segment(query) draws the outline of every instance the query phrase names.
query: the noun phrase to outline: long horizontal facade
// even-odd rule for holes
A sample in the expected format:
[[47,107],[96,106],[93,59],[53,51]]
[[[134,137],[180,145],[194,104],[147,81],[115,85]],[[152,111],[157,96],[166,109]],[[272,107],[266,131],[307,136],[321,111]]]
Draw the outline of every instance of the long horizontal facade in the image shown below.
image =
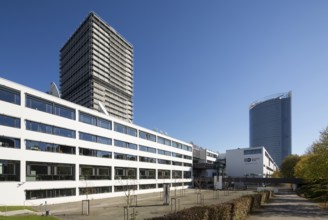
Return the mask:
[[0,204],[13,205],[38,205],[46,201],[50,204],[81,200],[86,198],[93,199],[109,197],[122,196],[127,188],[132,188],[135,194],[150,192],[161,191],[164,183],[169,183],[173,187],[188,187],[192,181],[192,145],[119,119],[115,117],[107,116],[99,112],[15,83],[1,78],[0,79]]

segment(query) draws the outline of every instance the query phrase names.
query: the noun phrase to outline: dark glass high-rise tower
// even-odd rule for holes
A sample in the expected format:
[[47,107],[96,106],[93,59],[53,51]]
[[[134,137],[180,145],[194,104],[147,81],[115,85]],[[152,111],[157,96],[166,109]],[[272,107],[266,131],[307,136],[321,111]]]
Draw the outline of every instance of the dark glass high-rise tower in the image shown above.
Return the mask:
[[255,147],[264,146],[275,161],[279,167],[284,158],[291,154],[291,149],[292,145],[291,142],[292,138],[291,129],[291,92],[286,93],[282,93],[270,96],[263,99],[255,102],[250,105],[249,119],[250,121],[250,147]]
[[99,17],[95,13],[91,12],[64,45],[60,51],[60,82],[62,98],[81,105],[98,110],[105,108],[109,114],[128,121],[133,121],[133,46],[127,41],[116,31]]

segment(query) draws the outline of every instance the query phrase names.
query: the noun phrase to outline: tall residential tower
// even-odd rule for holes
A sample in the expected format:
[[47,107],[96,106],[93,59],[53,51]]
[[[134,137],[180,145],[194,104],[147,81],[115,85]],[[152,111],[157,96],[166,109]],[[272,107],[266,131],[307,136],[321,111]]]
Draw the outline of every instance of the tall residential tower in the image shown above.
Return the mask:
[[278,166],[280,166],[282,161],[289,155],[291,154],[291,142],[292,138],[291,129],[291,92],[274,95],[255,102],[250,105],[250,119],[250,147],[257,147],[264,146],[269,153],[272,157]]
[[133,121],[133,46],[111,27],[95,14],[91,12],[73,34],[60,50],[60,83],[62,98],[92,109],[101,110],[101,103],[109,114],[128,121]]

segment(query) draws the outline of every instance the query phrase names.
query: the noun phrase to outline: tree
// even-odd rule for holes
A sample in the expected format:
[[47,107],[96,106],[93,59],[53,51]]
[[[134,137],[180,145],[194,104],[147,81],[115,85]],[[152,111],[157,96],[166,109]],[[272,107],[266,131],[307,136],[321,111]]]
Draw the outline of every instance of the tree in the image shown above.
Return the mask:
[[320,134],[319,140],[313,143],[313,144],[308,150],[306,155],[302,156],[300,160],[295,167],[295,175],[299,178],[301,178],[312,181],[317,180],[322,180],[327,178],[328,174],[328,168],[327,170],[328,164],[328,126],[327,128],[323,130]]
[[276,170],[276,172],[275,170],[271,176],[273,178],[281,178],[282,176],[280,171],[278,170]]
[[295,177],[294,170],[294,169],[296,165],[300,160],[301,159],[300,156],[296,155],[290,155],[284,159],[280,167],[280,172],[282,177],[287,178],[291,178]]

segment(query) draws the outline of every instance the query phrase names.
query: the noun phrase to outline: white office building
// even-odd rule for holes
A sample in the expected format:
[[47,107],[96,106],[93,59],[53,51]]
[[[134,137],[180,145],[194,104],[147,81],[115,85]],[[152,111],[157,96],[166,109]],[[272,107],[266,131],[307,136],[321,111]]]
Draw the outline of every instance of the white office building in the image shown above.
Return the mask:
[[187,143],[122,120],[39,91],[0,78],[0,204],[13,205],[38,205],[47,201],[48,204],[75,201],[80,201],[84,199],[94,199],[119,196],[124,195],[125,188],[132,188],[135,194],[161,191],[164,183],[168,183],[173,187],[187,188],[192,182],[192,145]]
[[278,170],[278,167],[272,158],[269,154],[265,147],[255,147],[253,148],[241,148],[229,150],[226,151],[226,175],[232,177],[270,177],[274,171]]

